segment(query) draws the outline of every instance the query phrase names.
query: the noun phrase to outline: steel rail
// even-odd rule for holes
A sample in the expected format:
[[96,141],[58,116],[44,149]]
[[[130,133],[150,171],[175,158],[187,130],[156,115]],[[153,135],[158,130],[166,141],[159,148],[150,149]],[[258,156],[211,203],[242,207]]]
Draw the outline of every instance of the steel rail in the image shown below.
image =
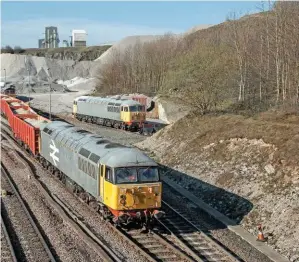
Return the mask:
[[[175,261],[173,260],[175,257],[176,261],[193,261],[193,260],[164,239],[159,235],[152,231],[150,235],[145,235],[145,238],[141,234],[138,236],[130,234],[130,233],[113,226],[110,224],[113,229],[119,234],[125,237],[138,251],[150,261]],[[74,217],[74,213],[55,195],[51,193],[51,199],[72,218],[77,224],[80,220]],[[3,131],[7,134],[1,134],[6,138],[13,141],[14,147],[21,151],[26,153],[27,157],[28,157],[33,161],[39,164],[41,164],[35,159],[27,152],[16,142],[14,138],[4,130]],[[149,243],[149,238],[155,239],[155,244],[159,247],[157,250],[147,248],[147,243],[142,243],[144,239]],[[100,241],[102,240],[95,241],[94,237],[97,237],[89,230],[91,234],[87,234],[96,242]],[[58,182],[63,183],[54,176],[47,170],[44,170],[48,173]],[[82,203],[84,201],[76,196]],[[163,255],[163,253],[168,253],[168,255]],[[24,162],[25,165],[28,166],[25,161]],[[33,174],[31,167],[29,168]],[[87,207],[91,208],[88,204]],[[103,246],[100,247],[104,250]],[[84,228],[87,229],[87,227]]]
[[[184,227],[188,228],[192,233],[182,233],[182,235],[179,233],[183,231],[178,229],[179,234],[172,231],[169,227],[166,222],[168,217],[165,218],[165,222],[159,220],[160,223],[178,240],[180,244],[184,246],[186,249],[196,260],[201,262],[206,261],[216,261],[212,258],[209,260],[202,251],[200,247],[196,247],[192,245],[192,241],[193,242],[204,240],[214,251],[218,251],[225,260],[221,259],[217,261],[229,261],[238,262],[243,261],[238,258],[232,254],[219,244],[216,242],[191,221],[177,210],[164,201],[162,200],[163,205],[165,205],[169,209],[176,214],[176,218],[181,218],[182,221],[184,221]],[[170,226],[175,226],[176,221],[172,221],[169,217],[169,222]],[[193,241],[188,235],[188,234],[193,237]]]
[[7,180],[12,189],[14,194],[17,198],[22,207],[22,208],[30,222],[30,223],[38,237],[44,248],[50,260],[50,261],[55,262],[56,260],[51,252],[49,247],[41,233],[33,219],[21,196],[20,195],[16,187],[12,181],[4,165],[1,160],[1,176],[4,176]]
[[[13,262],[17,262],[17,260],[16,256],[15,251],[11,242],[10,237],[8,233],[7,229],[2,216],[2,212],[1,214],[1,222],[2,232],[5,239],[7,243],[10,254],[13,261]],[[1,259],[4,259],[4,257],[2,257],[3,245],[3,243],[1,243]]]

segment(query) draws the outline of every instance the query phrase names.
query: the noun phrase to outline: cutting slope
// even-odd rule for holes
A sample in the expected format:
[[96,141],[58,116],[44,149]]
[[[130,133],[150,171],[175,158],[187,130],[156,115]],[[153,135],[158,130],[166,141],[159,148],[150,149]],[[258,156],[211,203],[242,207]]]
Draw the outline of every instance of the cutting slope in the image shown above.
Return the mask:
[[[265,228],[265,233],[269,238],[268,243],[292,260],[298,262],[299,256],[299,154],[298,150],[299,136],[299,115],[276,112],[268,112],[251,118],[234,115],[210,116],[199,117],[195,116],[188,116],[165,128],[146,140],[137,145],[142,148],[153,151],[161,162],[180,171],[181,173],[172,173],[167,176],[174,180],[232,219],[240,223],[250,232],[256,234],[256,227],[260,222]],[[250,200],[253,208],[247,205]]]

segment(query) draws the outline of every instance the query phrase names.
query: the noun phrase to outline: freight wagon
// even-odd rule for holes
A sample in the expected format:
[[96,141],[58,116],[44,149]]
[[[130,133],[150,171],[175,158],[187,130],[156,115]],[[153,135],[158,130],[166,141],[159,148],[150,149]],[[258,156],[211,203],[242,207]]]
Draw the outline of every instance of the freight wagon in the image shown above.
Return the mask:
[[11,128],[18,143],[24,146],[26,150],[36,156],[39,152],[40,148],[40,128],[51,121],[39,115],[34,111],[26,104],[22,101],[16,98],[7,96],[5,95],[1,95],[1,114],[6,117],[9,124]]

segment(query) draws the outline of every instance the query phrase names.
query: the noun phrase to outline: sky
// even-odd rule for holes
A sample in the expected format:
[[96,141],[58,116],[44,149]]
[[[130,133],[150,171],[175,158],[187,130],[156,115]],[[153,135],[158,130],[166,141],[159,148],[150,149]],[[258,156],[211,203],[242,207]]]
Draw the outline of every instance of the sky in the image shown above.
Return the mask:
[[157,35],[169,32],[176,33],[182,33],[197,25],[217,24],[225,21],[228,15],[233,12],[240,15],[258,12],[262,2],[247,1],[234,1],[228,2],[222,1],[218,2],[214,1],[193,1],[189,2],[185,1],[177,2],[163,1],[134,1],[128,2],[122,1],[118,2],[110,1],[90,1],[50,1],[24,1],[20,2],[14,1],[1,1],[1,46],[11,45],[13,47],[17,45],[26,48],[38,48],[38,39],[43,38],[46,26],[57,26],[61,46],[63,40],[68,40],[72,29],[83,29],[87,31],[87,46],[115,43],[128,35]]

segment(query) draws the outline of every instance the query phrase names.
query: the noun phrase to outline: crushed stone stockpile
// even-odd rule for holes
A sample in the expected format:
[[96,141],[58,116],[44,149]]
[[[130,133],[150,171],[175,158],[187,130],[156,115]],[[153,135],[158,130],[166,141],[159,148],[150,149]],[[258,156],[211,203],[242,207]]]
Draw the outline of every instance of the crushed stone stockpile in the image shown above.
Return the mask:
[[[69,92],[65,93],[52,93],[51,98],[51,112],[55,114],[60,114],[71,115],[73,108],[73,102],[76,97],[84,95],[88,95],[94,91],[95,85],[94,78],[87,79],[81,78],[73,78],[75,79],[64,81],[57,81],[66,86]],[[39,93],[37,94],[33,94],[30,96],[34,99],[30,101],[32,106],[38,109],[48,112],[50,107],[49,97],[49,93]]]
[[112,58],[116,51],[122,54],[128,47],[133,46],[139,42],[140,43],[150,42],[156,40],[163,35],[145,35],[143,36],[129,36],[123,39],[116,43],[99,57],[93,61],[101,62],[100,63],[102,64],[109,63],[110,59],[112,59]]
[[265,113],[254,118],[248,118],[233,115],[196,117],[192,116],[185,117],[173,124],[168,126],[143,142],[135,144],[139,147],[152,152],[160,162],[178,171],[166,175],[230,218],[240,223],[250,232],[256,236],[257,232],[256,227],[260,222],[263,226],[270,245],[293,262],[299,262],[299,154],[298,150],[299,138],[299,115],[291,115],[275,113]]
[[[138,43],[142,43],[149,42],[157,40],[162,37],[164,36],[162,35],[136,35],[134,36],[129,36],[124,38],[116,43],[95,60],[93,61],[97,61],[103,63],[108,63],[111,58],[113,57],[113,53],[116,51],[123,53],[128,47],[133,46]],[[186,36],[200,30],[207,29],[207,28],[213,26],[210,24],[206,24],[208,25],[198,25],[191,28],[185,32],[181,34],[172,34],[175,36],[179,38]]]
[[27,62],[25,55],[5,54],[1,54],[1,61],[2,69],[6,68],[6,73],[7,79],[23,80],[28,77],[28,73],[26,63],[30,65],[30,75],[35,78],[39,81],[49,81],[47,69],[49,68],[50,75],[52,80],[68,80],[77,77],[87,78],[88,77],[93,77],[97,72],[98,67],[98,63],[91,61],[86,61],[78,62],[70,60],[58,60],[41,57],[27,56]]

